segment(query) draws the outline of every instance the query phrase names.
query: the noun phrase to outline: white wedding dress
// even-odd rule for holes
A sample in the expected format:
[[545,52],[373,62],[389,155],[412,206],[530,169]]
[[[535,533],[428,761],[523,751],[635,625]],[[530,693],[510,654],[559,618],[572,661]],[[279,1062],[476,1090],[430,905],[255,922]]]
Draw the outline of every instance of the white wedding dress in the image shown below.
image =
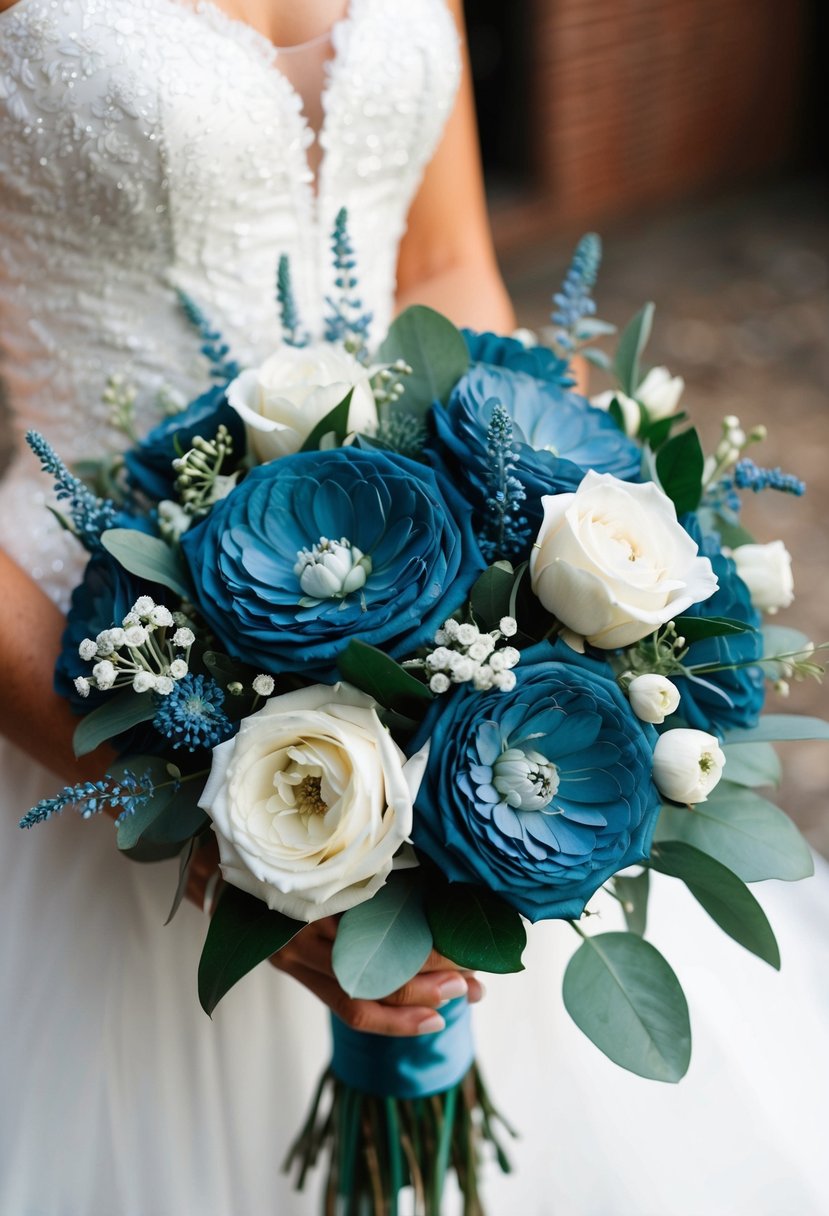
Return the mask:
[[[328,239],[337,208],[348,206],[363,296],[380,334],[391,316],[397,248],[408,207],[451,105],[458,77],[458,43],[443,0],[355,0],[332,34],[316,192],[306,153],[313,136],[274,47],[212,4],[172,0],[22,0],[0,16],[0,308],[5,379],[16,434],[37,426],[68,461],[117,444],[100,401],[107,376],[119,371],[138,387],[140,425],[151,424],[160,388],[193,395],[206,384],[199,343],[176,304],[174,288],[185,289],[224,333],[242,364],[268,353],[278,339],[273,282],[279,254],[289,252],[303,319],[316,330],[330,279]],[[82,822],[71,813],[24,835],[15,827],[19,815],[57,783],[10,745],[2,745],[0,1036],[0,1216],[316,1216],[316,1196],[295,1196],[278,1168],[328,1052],[326,1012],[294,982],[264,965],[231,992],[210,1022],[198,1008],[195,975],[206,919],[188,905],[163,928],[175,881],[175,865],[140,867],[117,856],[109,820]],[[816,881],[762,894],[778,928],[785,963],[780,978],[725,939],[677,884],[655,883],[654,934],[686,983],[697,1040],[690,1076],[677,1088],[640,1081],[611,1066],[570,1024],[559,1000],[560,975],[575,938],[563,925],[536,927],[524,975],[491,981],[489,998],[476,1013],[481,1056],[499,1102],[521,1130],[516,1177],[487,1183],[491,1216],[819,1216],[829,1210],[826,1172],[829,882],[823,869]],[[0,489],[0,542],[63,605],[80,568],[77,546],[55,527],[43,505],[47,484],[22,446]]]

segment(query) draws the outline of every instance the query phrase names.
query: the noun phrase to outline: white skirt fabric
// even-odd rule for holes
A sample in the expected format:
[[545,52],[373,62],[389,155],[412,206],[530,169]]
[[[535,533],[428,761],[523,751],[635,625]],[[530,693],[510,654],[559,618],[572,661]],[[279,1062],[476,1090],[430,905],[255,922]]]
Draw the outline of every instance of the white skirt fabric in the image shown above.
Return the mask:
[[[319,1198],[313,1185],[303,1197],[294,1194],[279,1167],[329,1053],[326,1013],[299,985],[265,965],[246,978],[208,1019],[198,1007],[195,976],[207,919],[188,905],[164,928],[176,878],[175,863],[142,867],[117,856],[110,820],[81,821],[72,812],[23,834],[15,825],[22,811],[55,789],[55,780],[8,745],[1,746],[4,844],[0,854],[0,893],[4,906],[0,994],[0,1216],[318,1216]],[[824,1138],[829,1110],[829,868],[819,861],[817,877],[800,884],[755,886],[778,932],[784,965],[780,976],[724,937],[680,884],[655,876],[650,937],[674,965],[689,995],[695,1052],[688,1078],[676,1087],[630,1077],[600,1055],[570,1022],[560,1001],[561,974],[577,942],[567,925],[532,928],[525,973],[488,980],[489,996],[475,1012],[480,1058],[496,1100],[522,1133],[512,1152],[517,1172],[508,1179],[486,1169],[489,1216],[779,1216],[825,1216],[829,1207]],[[618,928],[615,908],[608,907],[590,928]],[[460,1210],[449,1196],[446,1216]]]

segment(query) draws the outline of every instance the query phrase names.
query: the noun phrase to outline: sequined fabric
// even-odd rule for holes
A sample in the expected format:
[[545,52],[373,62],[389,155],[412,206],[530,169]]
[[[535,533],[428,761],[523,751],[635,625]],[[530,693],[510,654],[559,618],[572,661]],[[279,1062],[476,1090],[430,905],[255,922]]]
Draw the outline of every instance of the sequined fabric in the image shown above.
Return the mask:
[[[198,341],[179,310],[174,289],[184,289],[223,332],[242,364],[263,356],[279,342],[274,301],[275,270],[280,253],[291,255],[296,292],[306,325],[317,332],[331,281],[328,234],[339,206],[348,206],[364,301],[374,311],[374,333],[382,332],[391,315],[397,250],[408,208],[451,106],[459,71],[457,39],[443,0],[352,0],[347,17],[336,25],[323,103],[322,160],[315,190],[305,150],[313,137],[294,89],[279,69],[278,54],[267,39],[209,2],[180,0],[21,0],[0,16],[0,307],[5,378],[17,435],[34,426],[70,461],[119,446],[100,399],[109,373],[120,373],[137,386],[139,425],[153,422],[160,388],[195,394],[206,382]],[[42,506],[46,487],[28,454],[17,460],[0,491],[0,541],[51,593],[61,599],[77,568],[76,546],[56,528]]]

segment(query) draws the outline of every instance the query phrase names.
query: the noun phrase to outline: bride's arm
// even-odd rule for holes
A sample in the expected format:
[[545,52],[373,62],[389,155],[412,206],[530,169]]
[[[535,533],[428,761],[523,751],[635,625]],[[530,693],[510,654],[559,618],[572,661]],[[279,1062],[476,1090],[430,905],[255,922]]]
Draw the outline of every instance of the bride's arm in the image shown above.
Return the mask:
[[508,333],[515,325],[514,311],[498,269],[487,214],[461,0],[448,0],[462,38],[462,77],[455,106],[409,213],[407,232],[401,245],[398,266],[398,310],[415,303],[430,305],[449,316],[456,324]]

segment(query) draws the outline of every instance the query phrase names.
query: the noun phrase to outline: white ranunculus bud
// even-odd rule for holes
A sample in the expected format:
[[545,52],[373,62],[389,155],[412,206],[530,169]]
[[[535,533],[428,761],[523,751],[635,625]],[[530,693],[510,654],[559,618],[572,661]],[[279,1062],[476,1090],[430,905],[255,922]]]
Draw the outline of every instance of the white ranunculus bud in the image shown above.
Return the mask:
[[622,416],[625,432],[629,436],[635,437],[639,431],[642,417],[640,407],[635,400],[620,391],[608,390],[590,398],[591,405],[607,412],[614,400],[618,403]]
[[195,641],[195,634],[189,627],[179,627],[173,636],[173,645],[178,648],[189,648]]
[[257,695],[268,697],[273,693],[275,685],[273,677],[264,673],[256,676],[253,680],[252,684],[253,690]]
[[678,522],[673,503],[655,483],[633,484],[590,470],[575,492],[542,497],[543,521],[530,557],[532,588],[543,604],[562,624],[602,650],[632,645],[695,603],[707,600],[719,586],[708,558],[700,555],[696,544]]
[[503,616],[499,623],[499,629],[502,635],[508,638],[514,636],[517,632],[518,627],[515,618],[510,616]]
[[152,624],[158,627],[170,627],[173,623],[172,613],[164,605],[156,605],[149,614],[149,618]]
[[680,695],[675,685],[668,679],[661,675],[649,673],[638,676],[632,680],[628,688],[628,693],[632,709],[640,720],[653,724],[662,724],[666,717],[674,713],[679,705]]
[[735,549],[732,554],[739,576],[749,589],[752,603],[758,610],[773,613],[791,604],[794,598],[791,557],[783,542],[778,540],[765,544],[744,544]]
[[242,417],[247,433],[248,449],[259,463],[298,451],[316,425],[353,390],[349,414],[349,425],[352,430],[372,434],[377,428],[376,406],[367,371],[353,356],[329,343],[319,343],[303,347],[284,346],[258,368],[245,371],[230,384],[227,391],[228,404]]
[[91,660],[97,656],[98,648],[96,641],[90,638],[86,638],[81,641],[78,650],[80,658],[86,661]]
[[154,601],[148,596],[142,596],[137,599],[132,608],[132,612],[139,616],[147,616],[151,612],[155,605]]
[[433,675],[429,682],[429,686],[432,692],[436,694],[441,694],[446,692],[450,688],[451,683],[448,677],[443,672],[438,672]]
[[76,690],[81,697],[86,698],[89,696],[90,690],[90,681],[84,677],[76,677],[73,682]]
[[224,879],[292,918],[311,921],[340,912],[370,899],[388,878],[398,851],[411,834],[414,801],[426,761],[425,748],[408,762],[377,716],[374,699],[342,683],[332,686],[315,685],[272,698],[262,709],[244,719],[236,736],[214,749],[212,768],[200,804],[212,818]]
[[112,687],[116,678],[116,670],[112,662],[107,659],[103,659],[94,665],[92,674],[99,689],[106,690]]
[[168,676],[157,676],[155,680],[154,691],[161,696],[167,696],[173,691],[174,685],[174,680]]
[[639,386],[636,393],[637,398],[645,407],[652,422],[659,421],[672,415],[677,411],[679,401],[685,387],[683,377],[672,377],[666,367],[656,367],[650,370]]
[[467,647],[475,643],[479,639],[480,633],[477,627],[470,623],[462,623],[459,627],[457,633],[457,642],[462,646]]
[[517,679],[514,671],[510,670],[503,670],[505,671],[496,672],[493,677],[493,682],[494,686],[501,691],[511,691],[516,687]]
[[726,762],[726,758],[716,737],[703,731],[685,728],[667,730],[658,740],[654,751],[653,764],[653,780],[662,794],[675,802],[690,804],[704,802],[720,780]]
[[141,625],[131,625],[125,631],[125,644],[131,648],[136,648],[144,645],[148,637],[147,629]]
[[153,673],[143,670],[136,673],[133,678],[132,684],[133,690],[137,693],[143,693],[155,688],[156,682],[156,677]]
[[182,659],[176,659],[171,662],[169,669],[169,673],[173,680],[179,680],[184,678],[189,672],[189,667],[186,661]]

